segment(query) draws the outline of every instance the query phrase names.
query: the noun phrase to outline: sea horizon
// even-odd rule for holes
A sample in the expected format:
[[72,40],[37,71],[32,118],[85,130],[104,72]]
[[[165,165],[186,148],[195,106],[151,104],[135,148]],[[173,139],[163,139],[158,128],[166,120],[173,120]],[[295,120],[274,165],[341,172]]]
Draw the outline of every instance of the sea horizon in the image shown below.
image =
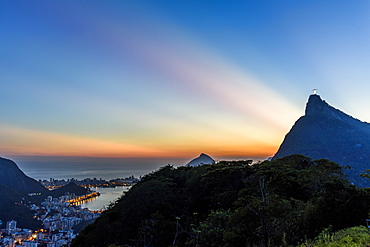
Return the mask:
[[[139,177],[145,175],[169,164],[175,167],[186,165],[193,158],[122,158],[100,157],[60,157],[24,156],[22,157],[4,157],[14,161],[23,172],[28,176],[36,180],[63,179],[69,179],[73,178],[79,180],[87,178],[95,178],[108,180],[118,178],[125,178],[131,176]],[[246,160],[261,161],[267,159],[267,157],[228,157],[230,158],[221,159],[213,158],[217,161],[222,160]]]

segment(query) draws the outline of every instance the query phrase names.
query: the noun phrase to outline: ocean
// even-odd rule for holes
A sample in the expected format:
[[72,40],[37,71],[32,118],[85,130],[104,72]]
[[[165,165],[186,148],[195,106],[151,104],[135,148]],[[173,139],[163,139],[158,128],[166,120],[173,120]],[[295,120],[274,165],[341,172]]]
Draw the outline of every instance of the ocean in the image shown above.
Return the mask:
[[136,178],[142,176],[158,169],[168,164],[174,165],[175,167],[186,164],[189,160],[179,159],[175,159],[141,158],[137,159],[131,158],[102,158],[80,157],[39,157],[23,158],[16,159],[18,158],[12,159],[26,175],[37,180],[62,179],[69,179],[74,178],[79,180],[87,178],[95,178],[108,180],[118,178],[125,178],[134,175]]
[[[176,167],[184,165],[193,159],[175,158],[104,158],[100,157],[96,158],[90,157],[54,157],[32,156],[22,156],[20,157],[13,157],[9,159],[12,159],[26,175],[37,180],[49,180],[50,178],[57,179],[69,179],[74,178],[79,180],[87,178],[95,178],[108,180],[118,178],[125,178],[133,175],[136,177],[142,176],[169,164],[170,164]],[[244,157],[242,158],[236,158],[224,159],[227,160],[243,160],[251,159],[255,161],[267,159],[265,157]]]

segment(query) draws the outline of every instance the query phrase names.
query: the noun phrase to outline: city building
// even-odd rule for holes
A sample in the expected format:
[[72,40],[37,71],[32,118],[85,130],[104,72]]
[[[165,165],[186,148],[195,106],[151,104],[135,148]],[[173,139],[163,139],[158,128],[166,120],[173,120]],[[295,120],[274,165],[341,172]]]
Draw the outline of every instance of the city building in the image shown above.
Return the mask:
[[13,220],[9,221],[6,224],[6,232],[9,236],[10,235],[16,232],[16,229],[17,221]]

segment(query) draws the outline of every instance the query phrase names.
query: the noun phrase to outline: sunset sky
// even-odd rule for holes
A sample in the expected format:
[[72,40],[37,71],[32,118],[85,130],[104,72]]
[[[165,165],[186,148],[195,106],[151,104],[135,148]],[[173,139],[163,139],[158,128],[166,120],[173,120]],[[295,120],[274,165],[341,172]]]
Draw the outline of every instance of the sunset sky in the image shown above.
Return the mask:
[[319,95],[331,105],[363,121],[370,122],[370,1],[361,0],[357,1],[259,1],[255,0],[237,1],[198,0],[174,1],[167,0],[99,1],[64,0],[60,1],[13,1],[0,1],[0,157],[32,156],[193,158],[203,152],[218,159],[241,157],[269,157],[276,152],[285,135],[297,119],[304,114],[305,103],[315,87]]

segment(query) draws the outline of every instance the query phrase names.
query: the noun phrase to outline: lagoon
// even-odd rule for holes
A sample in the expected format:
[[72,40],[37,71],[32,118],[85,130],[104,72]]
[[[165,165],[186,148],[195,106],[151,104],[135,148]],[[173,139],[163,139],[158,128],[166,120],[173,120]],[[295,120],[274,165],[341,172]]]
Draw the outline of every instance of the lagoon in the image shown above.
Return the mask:
[[107,187],[101,187],[93,188],[93,190],[99,192],[100,196],[84,202],[81,204],[81,208],[87,208],[94,211],[97,210],[103,210],[111,203],[115,201],[120,197],[126,192],[129,190],[130,186],[120,186],[118,187],[113,188]]

